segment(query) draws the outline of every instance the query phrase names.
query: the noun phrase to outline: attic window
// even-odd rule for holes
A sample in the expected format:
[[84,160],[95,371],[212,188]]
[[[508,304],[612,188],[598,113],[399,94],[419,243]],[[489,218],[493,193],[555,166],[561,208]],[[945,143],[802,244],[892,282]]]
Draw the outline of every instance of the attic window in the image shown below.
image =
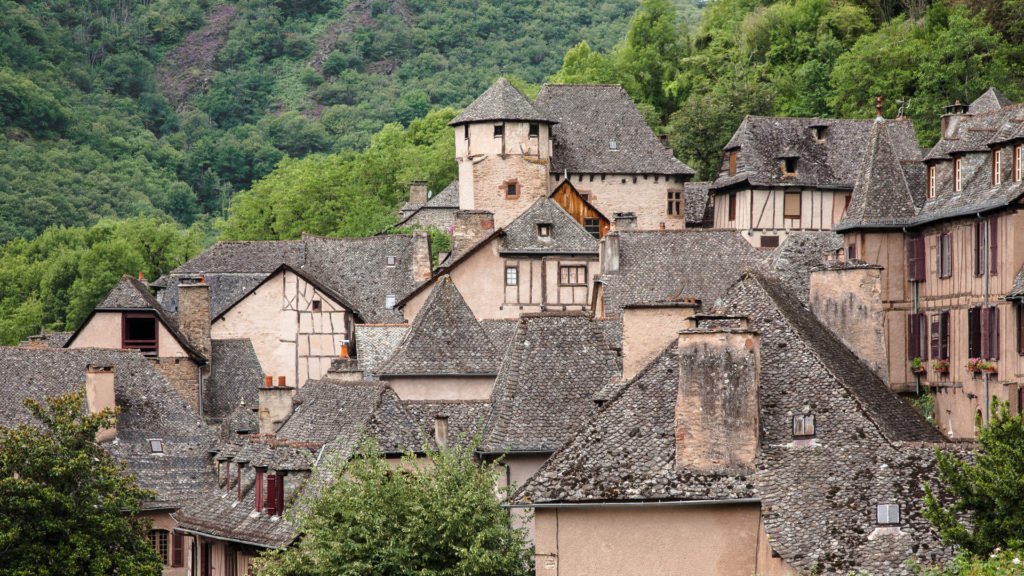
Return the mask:
[[386,266],[389,267],[395,267],[396,265],[396,256],[386,256]]
[[156,438],[154,439],[150,439],[148,440],[151,452],[151,453],[156,454],[164,454],[164,444],[162,439]]
[[529,126],[528,138],[539,138],[539,123],[530,123]]
[[156,356],[158,352],[158,326],[156,317],[151,314],[141,314],[125,313],[122,317],[122,349],[136,349],[148,356]]
[[827,141],[828,126],[813,126],[811,129],[816,142],[823,143]]
[[961,158],[954,158],[953,172],[954,170],[954,191],[959,193],[962,189],[962,165]]
[[493,129],[493,133],[494,137],[503,137],[504,133],[504,126],[503,124],[501,125],[495,125]]
[[538,237],[545,238],[550,237],[551,233],[551,223],[537,223],[537,231]]
[[506,188],[505,192],[507,198],[517,198],[519,193],[518,188],[518,184],[515,182],[510,182],[506,184]]
[[900,509],[898,504],[880,504],[877,506],[876,519],[878,525],[898,525],[900,522]]
[[798,158],[792,157],[786,157],[788,158],[783,158],[781,164],[780,162],[780,167],[784,175],[791,176],[797,174],[797,164]]
[[927,198],[930,199],[935,198],[937,186],[937,170],[935,165],[929,165],[927,171],[928,180],[927,185]]
[[322,307],[322,301],[318,299],[315,299],[311,301],[311,310],[314,311],[321,311]]
[[609,143],[609,150],[616,151],[620,148],[619,147],[617,140],[610,140]]
[[390,294],[385,296],[385,308],[389,310],[394,309],[396,302],[396,295]]
[[589,233],[595,238],[600,238],[600,219],[596,218],[584,218],[584,227],[588,233]]
[[518,266],[505,266],[505,286],[518,286]]
[[793,417],[793,437],[807,437],[814,436],[815,432],[815,422],[813,414],[798,414]]

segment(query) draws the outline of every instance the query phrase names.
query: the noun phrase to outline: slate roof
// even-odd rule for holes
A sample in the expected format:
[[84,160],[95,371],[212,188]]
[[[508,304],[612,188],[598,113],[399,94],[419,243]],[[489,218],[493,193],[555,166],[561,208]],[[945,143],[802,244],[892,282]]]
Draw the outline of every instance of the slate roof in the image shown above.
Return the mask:
[[879,220],[912,218],[923,201],[923,190],[914,186],[924,180],[908,179],[905,170],[924,171],[924,165],[918,162],[904,168],[892,142],[889,124],[883,121],[875,121],[872,125],[869,139],[856,181],[849,206],[838,228],[862,226]]
[[496,350],[503,356],[517,329],[518,319],[484,319],[479,321],[481,325],[484,329]]
[[771,251],[766,260],[766,267],[773,272],[801,302],[808,303],[810,295],[809,279],[812,271],[822,266],[827,256],[835,253],[843,247],[843,238],[834,232],[796,232],[788,234],[779,247]]
[[501,77],[493,85],[469,105],[455,118],[448,124],[452,126],[473,122],[496,121],[504,120],[513,121],[554,123],[552,117],[537,109],[526,96],[511,84],[506,78]]
[[[747,116],[726,145],[725,150],[738,150],[736,174],[730,177],[724,168],[711,186],[712,193],[723,192],[740,185],[788,187],[803,187],[825,189],[852,190],[859,172],[861,160],[867,149],[874,120],[859,120]],[[920,161],[920,152],[912,122],[905,120],[884,120],[892,147],[900,161]],[[784,176],[780,168],[780,162],[783,157],[798,157],[796,176]],[[811,130],[815,127],[826,127],[826,141],[818,142]]]
[[[117,439],[101,445],[126,466],[127,471],[137,477],[142,488],[157,491],[159,501],[181,504],[214,481],[206,466],[207,449],[217,440],[193,410],[145,357],[135,351],[80,348],[76,349],[34,349],[0,348],[0,389],[5,401],[0,404],[0,419],[8,425],[40,426],[23,404],[29,398],[40,401],[45,398],[84,390],[87,365],[110,365],[114,368],[116,404],[121,410],[116,423]],[[156,438],[164,440],[164,454],[152,454],[148,440]]]
[[546,312],[525,314],[520,317],[515,335],[503,359],[492,397],[493,404],[487,427],[488,431],[480,450],[486,453],[525,452],[552,452],[570,437],[592,412],[595,406],[592,397],[606,382],[618,377],[616,354],[606,346],[601,330],[586,312]]
[[687,182],[684,187],[684,209],[686,224],[687,227],[700,227],[704,224],[707,213],[710,209],[709,202],[709,189],[712,182]]
[[[734,500],[751,498],[759,501],[771,549],[801,573],[847,574],[862,571],[873,574],[911,574],[904,560],[914,557],[923,562],[944,561],[951,556],[922,514],[923,482],[932,482],[935,468],[932,446],[918,441],[942,442],[941,435],[897,397],[844,347],[776,279],[752,273],[731,288],[718,311],[749,316],[752,328],[760,334],[761,363],[760,398],[761,441],[755,471],[747,476],[702,474],[675,465],[674,412],[680,375],[675,343],[668,348],[620,391],[512,497],[521,504],[609,501]],[[901,523],[897,535],[875,530],[875,505],[894,502],[901,506]],[[814,413],[817,434],[809,444],[796,444],[792,436],[792,414]]]
[[1024,266],[1017,272],[1015,277],[1013,287],[1005,297],[1006,300],[1024,298]]
[[355,324],[354,339],[357,347],[356,352],[359,369],[363,371],[364,377],[369,380],[374,380],[382,365],[390,358],[411,327],[407,324],[387,324],[377,325]]
[[694,297],[701,300],[705,306],[710,306],[748,269],[759,265],[760,257],[755,249],[735,231],[704,229],[688,229],[673,231],[623,231],[611,234],[617,234],[619,245],[619,267],[617,271],[601,274],[601,280],[604,284],[604,302],[606,316],[617,316],[624,305],[657,303],[679,298]]
[[456,210],[459,208],[459,184],[458,180],[454,180],[440,192],[430,197],[425,204],[415,204],[411,202],[406,202],[400,209],[400,213],[408,215],[396,226],[400,226],[412,216],[421,209],[433,209]]
[[492,406],[491,402],[471,401],[402,401],[403,405],[410,416],[414,424],[424,438],[433,438],[436,417],[447,417],[448,446],[470,447],[475,438],[482,437],[483,431]]
[[[628,94],[620,85],[574,85],[544,84],[537,97],[535,106],[559,122],[551,129],[554,140],[551,169],[552,173],[631,174],[651,174],[689,176],[696,172],[675,158],[670,148],[664,146],[646,123]],[[611,149],[610,141],[615,141],[617,149]]]
[[203,413],[214,420],[228,418],[243,400],[248,407],[258,406],[258,389],[262,384],[265,373],[260,364],[251,341],[247,339],[211,340],[211,372],[207,379],[203,388]]
[[[558,204],[546,197],[541,197],[504,228],[505,234],[501,241],[499,252],[503,254],[589,254],[596,255],[598,251],[598,241]],[[538,227],[541,223],[550,225],[550,235],[546,237],[539,236]]]
[[410,329],[393,354],[380,369],[380,374],[392,376],[433,375],[495,375],[502,357],[476,319],[452,280],[446,275],[437,281]]
[[994,87],[989,87],[986,91],[969,105],[969,112],[973,114],[977,114],[996,111],[1001,108],[1010,106],[1014,103]]
[[[175,310],[177,305],[177,282],[182,276],[205,275],[211,293],[211,317],[217,317],[283,264],[304,272],[346,299],[365,322],[374,323],[403,322],[400,312],[385,308],[386,295],[399,297],[411,291],[417,284],[413,277],[413,250],[416,242],[413,236],[396,234],[359,238],[334,238],[306,235],[300,240],[270,241],[219,242],[168,275],[161,283],[167,286],[161,297],[168,310]],[[396,266],[386,266],[386,256],[396,257]]]

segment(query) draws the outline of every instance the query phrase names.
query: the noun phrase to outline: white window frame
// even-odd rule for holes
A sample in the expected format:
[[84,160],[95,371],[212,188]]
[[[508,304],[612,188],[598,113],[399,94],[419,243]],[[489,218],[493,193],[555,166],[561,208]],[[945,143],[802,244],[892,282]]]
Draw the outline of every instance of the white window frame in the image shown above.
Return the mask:
[[396,295],[392,294],[385,295],[385,308],[389,310],[394,309],[396,304]]
[[937,184],[937,167],[934,165],[928,165],[928,174],[927,197],[929,199],[935,198],[936,194]]
[[901,520],[900,515],[900,508],[899,504],[878,504],[876,508],[876,522],[880,525],[899,525]]
[[813,414],[798,414],[793,416],[793,437],[811,437],[815,435],[815,418]]
[[962,166],[961,159],[961,157],[954,158],[954,164],[953,168],[954,172],[954,191],[959,193],[962,189]]
[[505,265],[505,286],[518,286],[518,266],[514,265]]
[[992,161],[993,177],[993,185],[1001,185],[1001,149],[996,147],[993,151]]

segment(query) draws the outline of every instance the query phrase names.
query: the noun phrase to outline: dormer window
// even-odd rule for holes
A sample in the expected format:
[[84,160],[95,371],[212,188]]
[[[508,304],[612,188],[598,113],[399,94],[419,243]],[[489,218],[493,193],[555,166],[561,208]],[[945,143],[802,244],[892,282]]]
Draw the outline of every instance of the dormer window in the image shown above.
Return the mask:
[[538,237],[545,238],[550,237],[551,233],[551,223],[537,223],[537,233]]
[[878,504],[876,512],[876,522],[880,525],[896,525],[900,524],[900,508],[898,504]]
[[728,176],[734,176],[737,171],[737,150],[733,150],[728,152]]
[[788,157],[783,159],[780,163],[780,167],[784,176],[794,176],[797,172],[797,157]]
[[619,149],[619,145],[617,141],[618,140],[610,140],[609,143],[609,150],[613,151],[617,151]]
[[396,265],[396,256],[386,256],[386,266],[389,267],[395,267]]
[[1001,149],[995,148],[992,153],[992,181],[993,185],[997,185],[1001,184]]
[[936,194],[937,182],[937,167],[931,164],[928,168],[927,199],[935,198]]
[[529,126],[528,138],[539,138],[539,123],[530,123]]
[[498,125],[494,125],[493,129],[493,133],[494,137],[503,137],[504,133],[504,127],[503,123]]
[[962,189],[962,159],[958,157],[954,159],[953,172],[954,170],[954,191],[959,193]]
[[823,143],[827,141],[827,136],[828,126],[812,126],[811,128],[815,141],[819,143]]
[[1020,144],[1014,145],[1014,155],[1013,178],[1013,182],[1020,182],[1024,173],[1024,150]]
[[148,356],[156,356],[158,352],[158,323],[156,318],[153,314],[141,313],[125,313],[122,317],[122,349],[136,349]]
[[390,294],[385,296],[385,308],[389,310],[394,309],[396,302],[396,295]]
[[154,439],[150,439],[148,440],[151,452],[151,453],[156,454],[164,454],[164,443],[162,439],[156,438]]
[[815,435],[815,419],[813,414],[798,414],[793,417],[793,436],[796,438],[802,438],[810,437]]

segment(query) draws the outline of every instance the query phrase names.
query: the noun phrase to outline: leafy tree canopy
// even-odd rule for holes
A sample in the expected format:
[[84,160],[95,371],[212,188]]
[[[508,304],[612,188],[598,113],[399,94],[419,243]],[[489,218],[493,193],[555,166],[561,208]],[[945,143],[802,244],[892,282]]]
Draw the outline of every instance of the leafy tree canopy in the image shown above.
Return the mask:
[[291,548],[263,556],[258,562],[259,573],[269,576],[403,576],[528,575],[531,571],[525,530],[512,527],[512,516],[500,506],[493,491],[499,476],[498,465],[475,462],[470,448],[454,448],[428,453],[425,460],[407,454],[396,467],[380,456],[376,443],[365,440],[354,459],[329,464],[334,482],[322,490],[320,496],[294,518],[302,538]]
[[110,409],[94,415],[83,414],[84,392],[46,399],[45,405],[26,399],[26,405],[43,429],[24,425],[14,428],[0,428],[0,574],[15,576],[105,576],[109,575],[156,576],[162,573],[162,562],[144,535],[148,522],[138,516],[142,503],[154,495],[140,488],[116,461],[94,441],[97,431],[113,424],[115,415]]

